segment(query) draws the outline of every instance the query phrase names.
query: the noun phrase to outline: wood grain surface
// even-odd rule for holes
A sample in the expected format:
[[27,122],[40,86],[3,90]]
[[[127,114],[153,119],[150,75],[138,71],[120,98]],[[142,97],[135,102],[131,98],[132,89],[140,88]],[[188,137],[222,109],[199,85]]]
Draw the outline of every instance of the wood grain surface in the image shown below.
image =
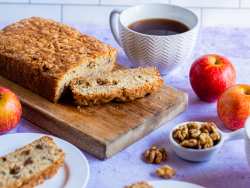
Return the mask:
[[23,107],[23,117],[38,126],[61,138],[65,139],[100,159],[108,158],[130,145],[159,127],[165,122],[173,118],[180,113],[185,110],[188,100],[187,94],[174,88],[165,85],[159,92],[149,95],[144,98],[128,103],[111,103],[97,106],[78,108],[66,100],[61,100],[58,104],[54,104],[45,99],[18,85],[0,76],[0,86],[8,87],[19,96]]

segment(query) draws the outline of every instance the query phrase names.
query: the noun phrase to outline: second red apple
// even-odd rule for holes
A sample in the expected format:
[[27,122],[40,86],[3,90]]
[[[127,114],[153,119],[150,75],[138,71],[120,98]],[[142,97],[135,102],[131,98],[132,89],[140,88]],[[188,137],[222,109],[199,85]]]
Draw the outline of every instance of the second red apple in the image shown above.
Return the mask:
[[191,85],[194,91],[199,98],[204,101],[208,102],[212,102],[216,101],[221,94],[229,87],[235,84],[236,80],[236,72],[234,67],[230,61],[227,58],[220,55],[214,54],[209,54],[201,57],[194,62],[191,67],[189,75]]

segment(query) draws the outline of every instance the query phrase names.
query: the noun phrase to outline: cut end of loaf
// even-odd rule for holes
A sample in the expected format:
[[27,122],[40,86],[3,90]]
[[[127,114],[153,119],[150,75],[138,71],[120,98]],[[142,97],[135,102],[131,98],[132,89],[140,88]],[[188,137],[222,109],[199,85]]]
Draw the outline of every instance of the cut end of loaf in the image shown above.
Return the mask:
[[150,67],[146,68],[140,68],[119,70],[109,73],[104,74],[91,78],[78,78],[73,80],[70,84],[70,88],[72,92],[74,98],[77,105],[85,106],[89,105],[105,103],[112,101],[122,101],[120,102],[131,101],[143,97],[146,95],[156,91],[160,89],[163,83],[163,81],[157,69],[155,68]]
[[87,63],[83,63],[80,65],[72,69],[65,74],[58,83],[56,92],[55,97],[52,102],[57,102],[64,94],[68,88],[70,82],[75,79],[79,77],[90,77],[96,75],[101,74],[112,71],[114,69],[117,55],[115,50],[113,49],[109,49],[111,50],[109,56],[99,57],[95,59],[91,60]]

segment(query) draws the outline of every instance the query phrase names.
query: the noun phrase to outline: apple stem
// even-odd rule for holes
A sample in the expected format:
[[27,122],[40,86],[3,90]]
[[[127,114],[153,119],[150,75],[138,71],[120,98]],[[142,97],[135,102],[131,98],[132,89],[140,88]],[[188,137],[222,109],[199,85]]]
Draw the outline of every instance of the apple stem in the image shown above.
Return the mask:
[[221,64],[219,62],[219,61],[216,60],[214,64],[217,65]]
[[245,94],[248,95],[250,95],[250,90],[245,90]]

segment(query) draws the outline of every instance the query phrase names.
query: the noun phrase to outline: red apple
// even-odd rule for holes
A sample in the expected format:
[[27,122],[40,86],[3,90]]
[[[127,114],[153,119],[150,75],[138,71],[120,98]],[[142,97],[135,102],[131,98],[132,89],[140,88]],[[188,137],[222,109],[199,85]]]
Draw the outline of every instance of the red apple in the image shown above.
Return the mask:
[[20,102],[18,98],[13,92],[6,88],[2,87],[0,87],[0,132],[4,132],[8,131],[16,126],[20,120],[22,112],[22,108]]
[[236,78],[236,72],[234,67],[231,63],[227,58],[220,55],[212,54],[208,54],[210,55],[205,55],[196,60],[192,65],[190,71],[189,76],[191,85],[194,91],[199,98],[204,101],[208,102],[212,102],[216,101],[221,94],[229,87],[235,84]]
[[226,127],[232,130],[235,130],[243,127],[247,118],[250,116],[250,85],[243,84],[239,84],[234,86],[233,86],[226,90],[220,97],[217,104],[217,112],[219,117]]

